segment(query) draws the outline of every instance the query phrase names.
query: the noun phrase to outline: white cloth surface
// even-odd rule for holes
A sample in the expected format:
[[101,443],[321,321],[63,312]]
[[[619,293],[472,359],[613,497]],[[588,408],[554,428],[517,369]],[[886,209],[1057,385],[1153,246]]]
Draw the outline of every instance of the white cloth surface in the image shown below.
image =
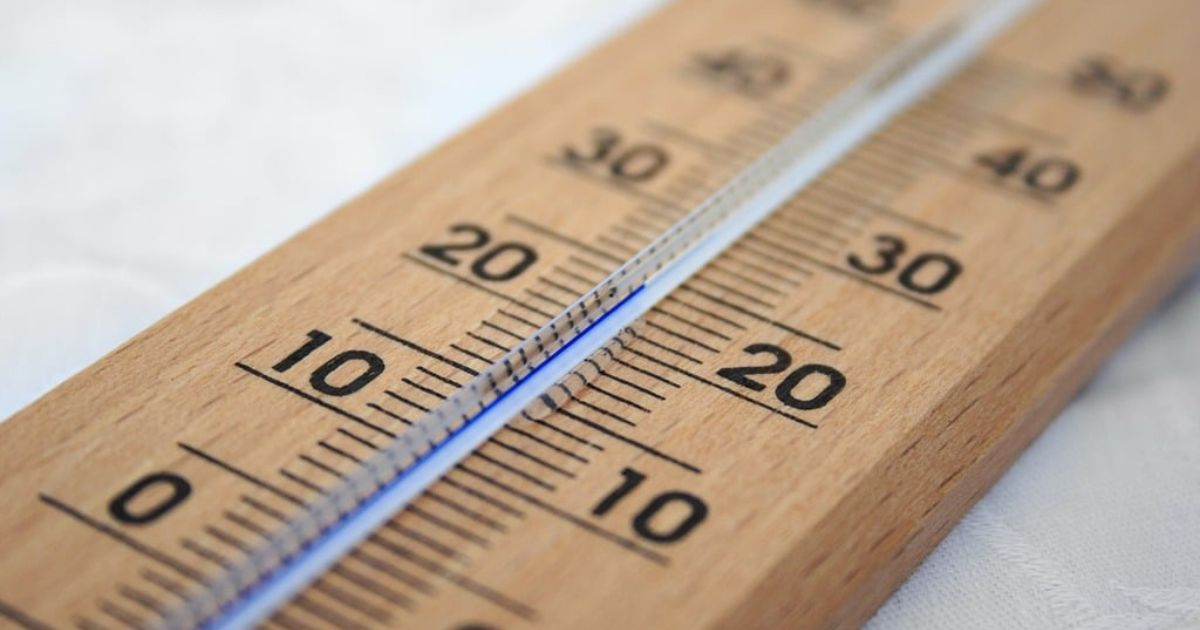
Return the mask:
[[[433,2],[274,0],[241,1],[0,0],[0,418],[7,416],[123,341],[389,172],[658,3],[654,0],[441,0]],[[1120,354],[968,515],[871,622],[877,628],[1200,628],[1200,282],[1191,282]]]

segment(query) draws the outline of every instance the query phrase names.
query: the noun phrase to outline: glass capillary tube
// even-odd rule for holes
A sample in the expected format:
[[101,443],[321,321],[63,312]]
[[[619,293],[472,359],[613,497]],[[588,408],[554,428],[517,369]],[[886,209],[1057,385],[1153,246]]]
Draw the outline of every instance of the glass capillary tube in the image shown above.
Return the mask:
[[164,627],[249,627],[265,619],[510,420],[566,376],[586,358],[621,333],[643,313],[702,268],[843,155],[970,60],[994,37],[1039,0],[979,0],[962,4],[952,14],[909,37],[700,204],[551,321],[468,382],[293,517],[164,616]]

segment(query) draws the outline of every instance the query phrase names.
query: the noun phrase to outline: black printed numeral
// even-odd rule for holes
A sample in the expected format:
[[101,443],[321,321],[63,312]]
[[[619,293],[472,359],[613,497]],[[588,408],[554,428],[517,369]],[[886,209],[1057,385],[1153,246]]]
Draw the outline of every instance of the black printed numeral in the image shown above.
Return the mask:
[[1024,148],[999,150],[977,155],[975,159],[976,163],[988,169],[1001,181],[1019,181],[1022,186],[1033,192],[1056,195],[1067,192],[1079,181],[1081,174],[1079,167],[1071,161],[1057,157],[1034,157],[1028,149]]
[[812,410],[824,407],[842,391],[846,384],[846,378],[840,371],[830,366],[821,364],[805,364],[789,371],[793,363],[790,353],[775,344],[757,343],[744,348],[744,352],[751,355],[768,355],[774,359],[768,364],[723,368],[717,371],[717,375],[756,392],[765,390],[768,386],[752,376],[788,373],[776,386],[774,392],[777,399],[787,406],[801,410]]
[[[681,491],[670,491],[656,495],[635,514],[632,520],[632,528],[638,536],[655,543],[672,543],[680,541],[705,520],[709,510],[705,502],[695,495]],[[632,493],[646,480],[646,475],[631,468],[623,468],[622,481],[593,507],[592,514],[598,518],[607,514]]]
[[[363,350],[347,350],[334,356],[317,367],[310,374],[309,383],[314,390],[327,395],[341,397],[356,393],[380,376],[384,371],[386,366],[382,358],[371,352]],[[284,373],[305,359],[313,352],[331,340],[331,336],[319,330],[313,330],[308,333],[308,341],[271,367],[275,372]]]
[[1144,69],[1120,69],[1114,61],[1101,58],[1090,58],[1084,60],[1071,74],[1071,85],[1076,92],[1086,95],[1107,98],[1123,108],[1135,111],[1146,111],[1163,101],[1170,90],[1170,83],[1167,77],[1158,72]]
[[961,274],[963,270],[962,264],[949,255],[941,253],[921,253],[906,261],[907,246],[904,240],[896,236],[883,234],[874,237],[878,247],[870,258],[854,254],[848,255],[847,262],[852,268],[869,275],[885,275],[899,269],[896,279],[904,289],[917,293],[927,295],[937,294],[949,288]]
[[646,143],[626,143],[618,131],[607,128],[595,128],[592,133],[589,146],[583,149],[567,146],[563,148],[562,159],[569,164],[576,166],[599,166],[605,168],[611,178],[631,183],[642,183],[653,179],[665,169],[670,161],[670,156],[665,149],[657,145]]
[[[511,280],[519,276],[531,267],[538,259],[537,251],[525,244],[516,242],[504,242],[492,244],[491,235],[482,227],[471,224],[458,224],[450,227],[450,233],[467,235],[466,239],[455,242],[423,245],[420,249],[422,253],[452,266],[458,266],[469,258],[470,262],[469,268],[472,275],[482,280],[499,282]],[[460,258],[458,252],[472,252],[472,256]]]
[[192,488],[189,482],[180,475],[170,472],[155,472],[142,477],[119,493],[109,502],[108,509],[110,516],[122,524],[135,525],[147,525],[161,518],[184,502],[191,494]]
[[791,68],[787,61],[779,56],[767,53],[754,53],[738,48],[734,48],[715,53],[703,53],[696,55],[695,60],[703,75],[718,85],[745,95],[755,97],[764,97],[786,85],[791,75]]

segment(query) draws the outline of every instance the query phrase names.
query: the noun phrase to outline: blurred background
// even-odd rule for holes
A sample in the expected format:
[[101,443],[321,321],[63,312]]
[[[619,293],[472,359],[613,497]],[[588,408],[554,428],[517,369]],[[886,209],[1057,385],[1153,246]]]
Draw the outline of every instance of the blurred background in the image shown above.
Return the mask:
[[[446,0],[435,2],[228,0],[153,2],[134,0],[0,0],[0,357],[0,418],[6,417],[130,337],[319,217],[654,7],[660,0]],[[871,623],[874,628],[1200,628],[1200,283],[1193,279],[1137,336],[954,531]]]

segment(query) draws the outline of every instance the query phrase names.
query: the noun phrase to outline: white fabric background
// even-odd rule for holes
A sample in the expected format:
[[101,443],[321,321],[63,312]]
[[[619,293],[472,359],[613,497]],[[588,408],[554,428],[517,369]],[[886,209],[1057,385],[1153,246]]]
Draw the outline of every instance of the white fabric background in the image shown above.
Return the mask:
[[[384,175],[656,4],[656,0],[442,0],[431,2],[256,0],[0,0],[0,418],[7,416],[105,352]],[[955,530],[873,620],[874,628],[1200,628],[1200,282],[1192,282],[1136,337]]]

